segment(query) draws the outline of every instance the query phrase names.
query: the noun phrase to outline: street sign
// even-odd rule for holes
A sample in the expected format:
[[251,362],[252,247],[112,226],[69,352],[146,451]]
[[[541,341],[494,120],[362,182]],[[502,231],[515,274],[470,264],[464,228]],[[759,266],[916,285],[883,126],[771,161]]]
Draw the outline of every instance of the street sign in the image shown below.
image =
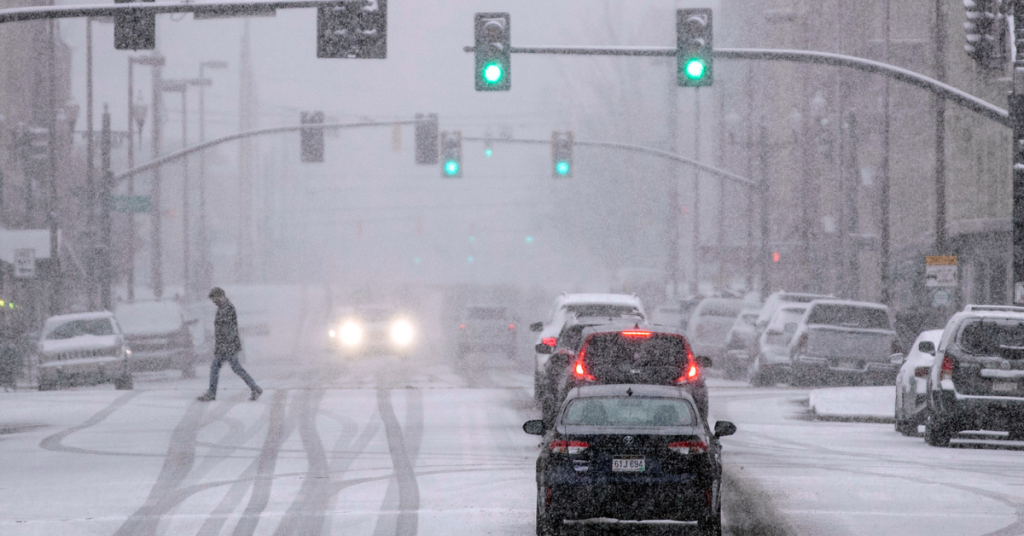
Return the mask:
[[150,196],[114,196],[111,201],[112,205],[111,210],[118,213],[148,213],[151,209]]
[[30,248],[18,249],[14,250],[14,278],[30,279],[35,277],[35,250]]
[[957,256],[926,256],[926,287],[954,287],[958,286],[957,270]]

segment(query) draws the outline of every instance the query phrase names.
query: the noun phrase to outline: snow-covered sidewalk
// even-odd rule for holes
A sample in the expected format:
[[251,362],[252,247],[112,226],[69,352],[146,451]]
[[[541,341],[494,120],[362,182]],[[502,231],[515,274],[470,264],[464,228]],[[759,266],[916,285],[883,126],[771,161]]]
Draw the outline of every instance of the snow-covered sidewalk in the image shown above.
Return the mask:
[[812,414],[818,418],[829,420],[845,420],[871,422],[894,422],[895,386],[872,386],[870,387],[845,387],[816,389],[811,391],[809,395],[809,407]]

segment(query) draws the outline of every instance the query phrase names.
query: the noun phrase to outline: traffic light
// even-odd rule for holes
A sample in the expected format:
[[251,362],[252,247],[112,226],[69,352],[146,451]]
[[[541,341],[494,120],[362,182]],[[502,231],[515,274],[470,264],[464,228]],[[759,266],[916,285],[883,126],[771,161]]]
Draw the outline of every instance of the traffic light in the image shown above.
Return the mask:
[[[122,50],[155,50],[156,17],[155,13],[132,9],[127,12],[120,12],[114,15],[114,40],[115,49]],[[116,4],[151,2],[155,0],[115,0]]]
[[682,87],[694,87],[711,86],[713,81],[712,40],[712,10],[708,8],[677,9],[677,84]]
[[552,133],[552,176],[555,178],[568,178],[572,177],[572,170],[573,134],[571,131],[561,132],[556,131]]
[[[324,161],[324,136],[322,128],[312,127],[301,128],[301,162],[306,163],[320,163]],[[324,124],[324,112],[301,112],[301,123],[304,125]]]
[[475,87],[477,91],[510,91],[510,82],[511,68],[510,17],[509,13],[476,13],[475,18]]
[[964,0],[966,20],[964,24],[966,42],[964,49],[970,57],[980,62],[987,62],[997,55],[997,36],[1002,25],[997,23],[1000,16],[1002,0]]
[[438,119],[436,114],[416,114],[415,137],[415,163],[422,165],[435,165],[438,161]]
[[460,131],[446,132],[440,132],[440,147],[443,178],[460,178],[462,174],[461,159],[462,161],[462,136]]
[[317,58],[328,58],[386,59],[387,50],[387,0],[353,0],[338,3],[332,6],[318,7],[317,26]]

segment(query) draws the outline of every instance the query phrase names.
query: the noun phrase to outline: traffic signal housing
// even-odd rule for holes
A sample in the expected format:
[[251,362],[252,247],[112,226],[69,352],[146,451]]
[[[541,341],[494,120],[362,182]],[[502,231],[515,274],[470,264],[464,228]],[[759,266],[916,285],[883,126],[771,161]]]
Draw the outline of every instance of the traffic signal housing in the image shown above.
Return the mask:
[[552,174],[553,178],[568,178],[572,177],[573,167],[573,161],[572,163],[574,138],[571,131],[560,132],[555,130],[552,134]]
[[711,86],[713,82],[713,75],[712,10],[708,8],[677,9],[677,84],[682,87],[696,87]]
[[476,13],[474,22],[475,44],[475,87],[477,91],[510,91],[511,62],[510,17],[509,13]]
[[[155,13],[132,9],[125,12],[120,12],[114,15],[114,44],[116,50],[155,50],[156,17]],[[115,0],[116,4],[151,2],[155,0]]]
[[340,1],[337,5],[318,7],[317,20],[317,58],[330,58],[385,59],[387,52],[387,0]]
[[445,131],[440,133],[440,146],[442,170],[442,178],[458,178],[462,177],[462,136],[461,131],[455,131],[449,132]]
[[1002,2],[998,0],[964,0],[966,21],[963,25],[965,32],[965,43],[964,48],[968,55],[973,59],[984,64],[989,62],[999,56],[1000,44],[999,34],[1005,29],[1002,23],[1001,6]]
[[435,165],[438,161],[438,118],[436,114],[416,114],[415,135],[415,163],[421,165]]
[[[318,127],[303,127],[300,132],[301,138],[301,162],[306,163],[322,163],[324,160],[324,138],[323,129]],[[301,112],[301,123],[304,125],[318,125],[324,123],[324,112],[316,111],[318,112]]]

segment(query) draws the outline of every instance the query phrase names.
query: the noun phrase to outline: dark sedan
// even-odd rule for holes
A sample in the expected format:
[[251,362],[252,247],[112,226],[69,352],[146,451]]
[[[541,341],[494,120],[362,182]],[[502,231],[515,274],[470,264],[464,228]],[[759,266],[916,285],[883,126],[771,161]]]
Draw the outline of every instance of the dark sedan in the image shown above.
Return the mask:
[[717,438],[735,433],[736,427],[730,422],[718,421],[712,432],[697,410],[693,399],[683,388],[640,384],[579,387],[569,393],[551,430],[540,419],[524,423],[524,432],[544,436],[543,448],[537,463],[537,532],[539,536],[558,535],[574,527],[691,529],[702,535],[721,535],[721,447]]

